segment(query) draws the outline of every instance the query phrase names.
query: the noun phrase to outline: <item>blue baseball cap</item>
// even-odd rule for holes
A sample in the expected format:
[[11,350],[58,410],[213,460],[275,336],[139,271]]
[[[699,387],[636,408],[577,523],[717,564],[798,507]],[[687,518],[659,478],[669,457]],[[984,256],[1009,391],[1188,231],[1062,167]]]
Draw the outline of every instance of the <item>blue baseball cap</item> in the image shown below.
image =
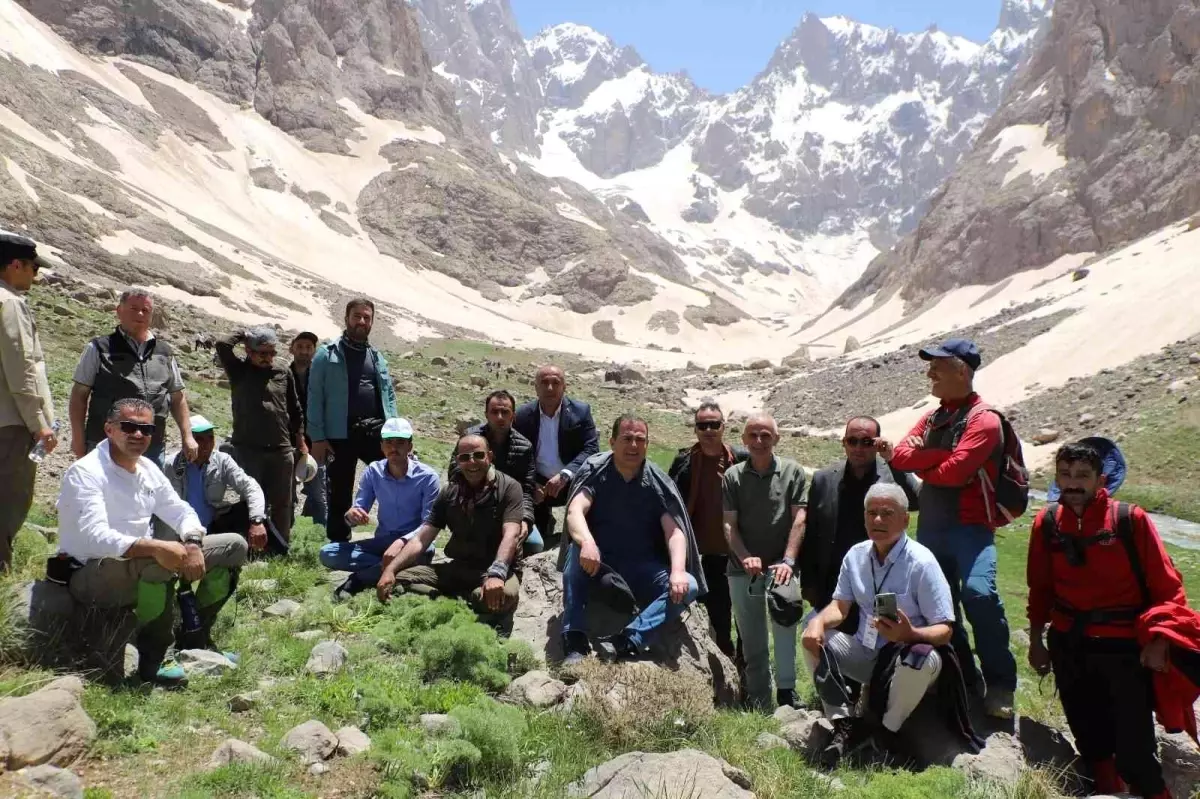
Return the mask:
[[941,345],[923,348],[919,352],[920,359],[928,361],[941,358],[956,358],[962,361],[974,371],[979,369],[982,359],[978,348],[973,341],[958,338],[945,341]]

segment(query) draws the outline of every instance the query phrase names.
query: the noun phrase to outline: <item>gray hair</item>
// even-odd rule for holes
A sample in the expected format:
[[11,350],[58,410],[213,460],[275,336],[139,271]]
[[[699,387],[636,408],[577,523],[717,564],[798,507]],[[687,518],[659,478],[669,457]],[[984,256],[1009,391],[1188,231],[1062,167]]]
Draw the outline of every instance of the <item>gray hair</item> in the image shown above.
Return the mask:
[[261,326],[249,329],[246,331],[244,340],[247,345],[253,349],[257,349],[266,345],[277,346],[278,342],[278,336],[276,331],[270,327]]
[[136,298],[143,298],[149,300],[153,303],[154,297],[148,289],[141,287],[128,287],[119,295],[119,304],[124,305],[128,300]]
[[120,421],[122,416],[125,411],[150,413],[153,417],[153,406],[145,400],[138,398],[124,398],[116,401],[111,405],[106,416],[106,422],[115,422]]
[[779,430],[777,422],[772,415],[764,412],[758,412],[749,416],[745,423],[744,427],[747,428],[754,423],[767,423],[775,435],[779,435]]
[[704,398],[694,412],[694,420],[700,412],[707,411],[716,411],[724,421],[725,416],[723,411],[715,399],[709,398]]
[[864,508],[868,508],[872,499],[888,500],[893,502],[905,512],[909,510],[908,496],[900,486],[894,483],[875,483],[868,489],[864,502]]

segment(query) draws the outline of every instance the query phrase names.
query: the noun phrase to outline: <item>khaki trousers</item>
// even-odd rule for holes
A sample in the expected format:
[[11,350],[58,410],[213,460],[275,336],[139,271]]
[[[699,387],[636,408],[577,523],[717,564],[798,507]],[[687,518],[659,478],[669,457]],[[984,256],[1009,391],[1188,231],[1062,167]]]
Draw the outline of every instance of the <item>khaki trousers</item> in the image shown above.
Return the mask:
[[25,521],[33,500],[37,465],[27,458],[35,439],[25,426],[5,426],[0,429],[0,572],[6,571],[11,567],[13,542],[16,534]]
[[[482,584],[486,571],[453,561],[446,561],[427,566],[413,566],[398,573],[397,582],[405,591],[430,596],[444,596],[464,599],[478,615],[491,615],[483,599]],[[519,580],[514,572],[510,574],[504,585],[504,600],[498,615],[509,614],[516,610],[520,594]]]
[[245,472],[258,483],[265,496],[268,514],[281,536],[289,543],[293,518],[294,486],[294,451],[291,447],[264,449],[235,445],[236,460]]

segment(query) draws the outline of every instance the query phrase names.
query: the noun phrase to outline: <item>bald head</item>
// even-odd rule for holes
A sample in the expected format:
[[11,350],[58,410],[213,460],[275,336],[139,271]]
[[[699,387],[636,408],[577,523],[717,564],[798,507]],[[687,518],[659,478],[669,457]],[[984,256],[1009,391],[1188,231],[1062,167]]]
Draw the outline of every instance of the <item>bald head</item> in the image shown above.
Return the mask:
[[548,364],[540,367],[537,371],[535,378],[535,388],[542,411],[548,415],[553,415],[557,412],[565,393],[566,385],[565,374],[562,368],[555,365]]
[[492,456],[488,440],[482,435],[471,434],[460,437],[455,448],[455,460],[464,477],[470,484],[475,485],[481,484],[485,480],[492,461]]
[[752,460],[761,465],[771,459],[774,455],[774,448],[779,440],[778,427],[776,421],[771,415],[764,413],[757,413],[750,416],[745,424],[742,435],[743,443],[750,452]]

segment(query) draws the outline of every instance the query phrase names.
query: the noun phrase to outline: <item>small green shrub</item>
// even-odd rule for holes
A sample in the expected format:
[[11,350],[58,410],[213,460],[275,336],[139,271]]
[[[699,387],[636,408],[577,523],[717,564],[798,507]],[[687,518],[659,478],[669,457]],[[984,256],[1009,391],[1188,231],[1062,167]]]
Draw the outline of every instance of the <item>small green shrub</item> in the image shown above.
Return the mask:
[[259,799],[300,799],[310,795],[287,785],[287,774],[282,766],[273,764],[257,764],[235,763],[195,776],[188,780],[189,785],[177,794],[178,799],[200,799],[204,797],[255,797]]
[[459,721],[463,732],[463,738],[478,748],[481,754],[479,766],[480,777],[491,780],[500,780],[518,775],[522,764],[521,745],[527,730],[527,726],[524,714],[520,709],[488,699],[482,699],[470,705],[464,705],[452,709],[449,715]]
[[11,580],[1,580],[0,585],[0,663],[11,663],[20,661],[28,643],[30,632],[27,625],[27,616],[18,585]]
[[437,629],[479,625],[474,613],[461,602],[443,598],[431,599],[410,595],[402,595],[390,601],[375,628],[375,634],[390,651],[403,654],[416,648],[422,635]]
[[433,784],[440,787],[464,786],[469,784],[472,775],[480,766],[483,756],[479,748],[468,741],[461,739],[444,738],[436,740],[427,745],[432,769],[430,777]]
[[511,680],[507,672],[507,648],[499,642],[495,631],[479,624],[467,626],[453,626],[424,633],[418,640],[420,655],[426,679],[448,679],[474,683],[489,691],[499,691],[506,687]]

